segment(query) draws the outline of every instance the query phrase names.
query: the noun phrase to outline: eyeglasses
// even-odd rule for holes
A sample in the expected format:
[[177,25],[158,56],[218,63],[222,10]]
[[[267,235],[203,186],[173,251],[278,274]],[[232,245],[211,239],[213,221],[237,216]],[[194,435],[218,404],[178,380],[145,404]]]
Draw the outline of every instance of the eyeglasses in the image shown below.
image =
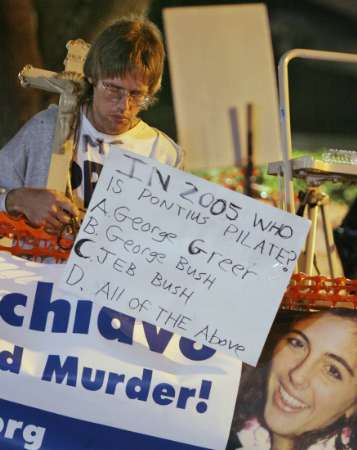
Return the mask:
[[111,84],[112,83],[100,80],[99,85],[102,89],[106,99],[111,102],[115,103],[120,102],[123,98],[128,97],[128,100],[133,104],[141,108],[145,108],[149,106],[153,101],[153,97],[142,93],[138,91],[130,91],[125,88]]

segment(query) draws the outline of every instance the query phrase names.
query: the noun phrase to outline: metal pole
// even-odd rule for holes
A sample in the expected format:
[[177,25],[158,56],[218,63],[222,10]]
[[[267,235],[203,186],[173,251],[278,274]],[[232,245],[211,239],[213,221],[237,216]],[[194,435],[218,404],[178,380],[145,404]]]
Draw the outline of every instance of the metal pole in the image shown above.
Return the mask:
[[288,66],[291,61],[296,58],[342,62],[357,63],[357,54],[334,52],[304,49],[293,49],[283,54],[279,61],[278,70],[280,112],[281,116],[281,126],[282,144],[284,168],[285,195],[287,211],[295,213],[294,196],[292,170],[291,166],[292,152],[291,130],[290,111],[289,86],[288,70]]

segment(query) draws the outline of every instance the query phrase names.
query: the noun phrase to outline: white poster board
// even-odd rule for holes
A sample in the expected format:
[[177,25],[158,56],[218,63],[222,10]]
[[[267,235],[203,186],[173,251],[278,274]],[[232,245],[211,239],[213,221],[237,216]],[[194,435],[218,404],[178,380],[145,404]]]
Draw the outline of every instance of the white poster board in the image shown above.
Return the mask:
[[254,113],[254,158],[256,165],[282,159],[275,69],[267,11],[265,6],[261,4],[253,5],[228,5],[170,8],[164,10],[164,21],[171,81],[173,90],[175,113],[179,142],[186,151],[185,168],[190,169],[201,169],[238,165],[246,161],[247,149],[247,103],[253,104]]
[[[240,378],[241,364],[237,359],[196,344],[187,339],[119,314],[107,307],[100,307],[89,299],[79,300],[58,290],[54,285],[62,273],[64,265],[32,263],[1,252],[0,257],[0,449],[57,450],[109,450],[128,449],[153,450],[225,450]],[[115,326],[120,319],[121,326]]]
[[235,356],[250,364],[256,363],[300,251],[304,243],[309,225],[308,221],[258,201],[145,157],[113,147],[108,156],[64,272],[63,287],[71,293],[117,310]]

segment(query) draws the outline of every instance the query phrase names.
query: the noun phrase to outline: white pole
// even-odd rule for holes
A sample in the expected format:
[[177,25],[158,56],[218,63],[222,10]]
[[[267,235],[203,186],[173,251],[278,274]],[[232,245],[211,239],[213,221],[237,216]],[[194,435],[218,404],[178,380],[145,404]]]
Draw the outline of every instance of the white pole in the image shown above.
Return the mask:
[[334,52],[314,50],[304,49],[293,49],[283,54],[279,61],[278,70],[279,91],[281,122],[282,148],[283,152],[284,177],[285,197],[287,211],[294,213],[295,211],[292,167],[291,169],[292,149],[290,110],[289,89],[288,66],[291,60],[297,58],[353,63],[357,63],[357,54]]

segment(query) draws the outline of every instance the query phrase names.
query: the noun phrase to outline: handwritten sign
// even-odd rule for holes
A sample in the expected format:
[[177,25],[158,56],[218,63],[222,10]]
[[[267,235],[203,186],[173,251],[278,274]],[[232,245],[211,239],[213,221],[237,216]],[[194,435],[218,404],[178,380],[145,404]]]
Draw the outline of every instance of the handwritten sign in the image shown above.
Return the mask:
[[[91,299],[81,300],[65,294],[54,286],[64,269],[62,265],[32,263],[0,252],[0,449],[18,448],[50,450],[123,449],[158,450],[224,450],[228,437],[240,378],[241,364],[237,359],[131,317],[93,303]],[[115,328],[119,321],[123,326]]]
[[90,298],[94,301],[233,355],[250,364],[256,363],[308,230],[308,221],[173,168],[160,164],[153,160],[114,148],[108,157],[65,270],[62,286],[74,294]]

